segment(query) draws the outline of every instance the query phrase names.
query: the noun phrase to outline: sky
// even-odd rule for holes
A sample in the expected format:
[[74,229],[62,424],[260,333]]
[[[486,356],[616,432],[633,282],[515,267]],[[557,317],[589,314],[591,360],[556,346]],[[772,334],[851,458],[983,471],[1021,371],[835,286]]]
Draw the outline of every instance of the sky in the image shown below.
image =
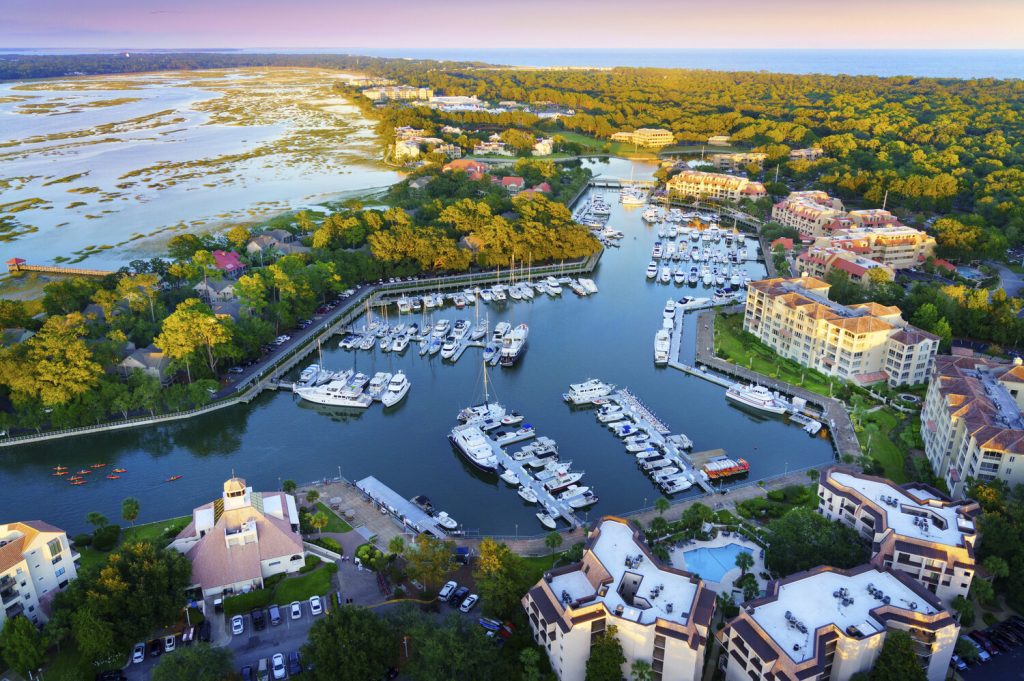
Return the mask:
[[1024,0],[647,0],[641,3],[605,0],[0,0],[0,48],[336,48],[622,48],[1024,49]]

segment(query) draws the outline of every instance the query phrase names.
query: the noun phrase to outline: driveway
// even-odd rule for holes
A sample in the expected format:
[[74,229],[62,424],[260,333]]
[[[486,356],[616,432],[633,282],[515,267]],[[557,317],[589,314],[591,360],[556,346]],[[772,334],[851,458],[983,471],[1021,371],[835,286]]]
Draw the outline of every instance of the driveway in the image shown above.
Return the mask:
[[1018,274],[1009,269],[1005,264],[996,262],[988,262],[987,264],[995,268],[998,272],[1000,283],[1000,287],[1004,289],[1008,296],[1013,297],[1017,297],[1024,288],[1024,275]]

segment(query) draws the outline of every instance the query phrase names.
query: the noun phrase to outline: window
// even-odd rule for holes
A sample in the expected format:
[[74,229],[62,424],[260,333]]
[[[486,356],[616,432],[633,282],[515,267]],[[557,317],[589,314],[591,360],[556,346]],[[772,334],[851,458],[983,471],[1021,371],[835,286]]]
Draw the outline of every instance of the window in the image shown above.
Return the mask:
[[66,570],[64,567],[62,567],[57,569],[55,573],[55,577],[60,577],[65,574]]
[[61,553],[63,549],[61,541],[59,537],[47,543],[49,551],[51,557],[56,557]]

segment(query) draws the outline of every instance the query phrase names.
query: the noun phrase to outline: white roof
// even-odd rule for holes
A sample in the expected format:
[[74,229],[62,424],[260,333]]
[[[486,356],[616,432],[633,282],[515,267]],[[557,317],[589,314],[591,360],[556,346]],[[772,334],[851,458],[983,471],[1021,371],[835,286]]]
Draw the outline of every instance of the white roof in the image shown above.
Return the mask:
[[[855,489],[885,512],[887,523],[896,533],[905,536],[955,546],[964,545],[962,527],[967,528],[973,533],[973,522],[961,516],[958,506],[942,501],[930,493],[926,499],[916,499],[908,495],[906,491],[899,487],[890,483],[867,479],[846,473],[836,472],[831,474],[831,479],[842,486]],[[915,519],[923,516],[936,517],[944,521],[945,529],[931,520],[926,525],[915,523]],[[896,505],[886,503],[881,497],[896,498]]]
[[[845,632],[848,626],[856,626],[862,635],[867,636],[885,629],[884,625],[871,616],[868,612],[884,604],[868,591],[869,583],[889,597],[891,606],[934,615],[936,610],[920,596],[889,572],[871,569],[854,576],[848,576],[832,571],[821,572],[781,586],[776,600],[755,608],[751,616],[794,662],[799,663],[815,655],[815,630],[832,623]],[[844,587],[854,602],[845,606],[842,599],[832,595]],[[802,632],[786,618],[786,612],[791,612],[794,621],[802,623],[806,631]]]
[[[656,618],[686,624],[693,606],[698,586],[691,582],[689,576],[668,572],[652,562],[633,538],[633,530],[626,524],[613,520],[606,520],[601,524],[599,538],[590,550],[613,578],[604,597],[598,596],[597,600],[602,601],[610,613],[615,614],[618,607],[623,607],[621,617],[642,624],[652,624]],[[561,597],[563,590],[574,600],[595,594],[595,590],[581,570],[555,576],[549,585],[556,598]],[[635,585],[635,593],[638,598],[646,600],[650,607],[627,603],[620,592],[625,578],[626,586]],[[642,560],[634,567],[628,567],[625,560],[642,556]],[[660,587],[660,595],[652,596],[652,590]],[[666,608],[669,604],[673,605],[671,614]]]

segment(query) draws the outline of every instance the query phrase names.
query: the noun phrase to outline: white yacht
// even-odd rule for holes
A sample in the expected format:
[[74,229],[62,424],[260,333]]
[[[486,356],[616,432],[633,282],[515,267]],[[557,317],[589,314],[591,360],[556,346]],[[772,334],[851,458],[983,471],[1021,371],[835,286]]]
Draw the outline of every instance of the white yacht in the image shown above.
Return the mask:
[[521,323],[503,337],[500,360],[501,366],[512,366],[516,364],[522,356],[525,351],[529,332],[529,328],[525,323]]
[[380,401],[392,377],[392,373],[382,372],[376,372],[370,381],[366,390],[367,394],[376,401]]
[[449,440],[456,449],[475,467],[483,471],[492,473],[496,471],[498,464],[497,458],[494,451],[492,442],[479,427],[470,423],[454,427],[449,435]]
[[452,359],[456,352],[459,346],[459,342],[455,336],[448,336],[445,340],[441,348],[440,352],[442,359]]
[[676,312],[676,302],[672,299],[668,299],[664,307],[663,312],[663,317],[667,319],[674,319]]
[[651,223],[658,222],[660,218],[658,210],[654,207],[650,207],[641,214],[642,219],[646,222]]
[[491,340],[493,343],[500,344],[506,334],[512,330],[511,324],[503,321],[496,324],[492,335]]
[[456,520],[443,511],[440,511],[434,517],[435,521],[444,529],[450,531],[458,528],[458,524]]
[[789,405],[787,401],[776,393],[772,393],[768,388],[758,385],[744,385],[737,383],[730,387],[726,393],[727,399],[758,410],[776,414],[781,414],[786,412]]
[[386,390],[381,397],[382,406],[388,407],[392,406],[402,401],[410,389],[411,385],[403,371],[399,371],[391,377]]
[[491,402],[484,402],[486,403],[476,405],[463,409],[458,416],[459,421],[465,423],[475,423],[487,420],[491,420],[499,422],[505,416],[506,412],[505,408],[499,404]]
[[474,341],[479,341],[488,335],[489,323],[487,317],[485,319],[478,321],[473,328],[470,334],[470,339]]
[[656,262],[652,260],[649,264],[646,271],[646,277],[649,279],[655,279],[658,274],[658,266]]
[[660,270],[659,275],[659,281],[666,284],[671,281],[672,273],[670,267],[666,266],[662,266]]
[[355,385],[344,381],[334,380],[325,385],[298,389],[294,392],[302,399],[313,403],[331,406],[358,408],[368,408],[372,402],[372,398],[362,390],[362,386],[354,387]]
[[615,385],[607,384],[597,379],[590,379],[582,383],[570,384],[569,391],[563,394],[563,399],[568,403],[576,405],[591,404],[593,400],[605,397],[613,392]]
[[598,288],[593,280],[588,278],[579,278],[579,283],[590,295],[598,293]]
[[506,468],[499,477],[505,482],[510,485],[516,486],[520,486],[520,481],[518,475],[510,468]]
[[654,358],[655,364],[667,364],[670,352],[671,338],[667,329],[661,329],[656,333],[654,349]]
[[446,336],[451,326],[449,319],[440,319],[434,326],[431,335],[438,338],[442,338]]
[[535,514],[538,519],[544,527],[550,530],[555,530],[557,526],[555,521],[549,513],[545,512],[539,512]]
[[395,353],[400,353],[405,351],[408,346],[409,342],[409,336],[403,335],[396,338],[393,342],[391,347],[391,351]]
[[528,503],[533,504],[538,503],[538,498],[535,492],[531,488],[524,486],[520,486],[517,492],[521,498]]
[[635,206],[644,205],[647,199],[647,194],[642,188],[628,188],[622,190],[620,196],[620,200],[623,205]]

